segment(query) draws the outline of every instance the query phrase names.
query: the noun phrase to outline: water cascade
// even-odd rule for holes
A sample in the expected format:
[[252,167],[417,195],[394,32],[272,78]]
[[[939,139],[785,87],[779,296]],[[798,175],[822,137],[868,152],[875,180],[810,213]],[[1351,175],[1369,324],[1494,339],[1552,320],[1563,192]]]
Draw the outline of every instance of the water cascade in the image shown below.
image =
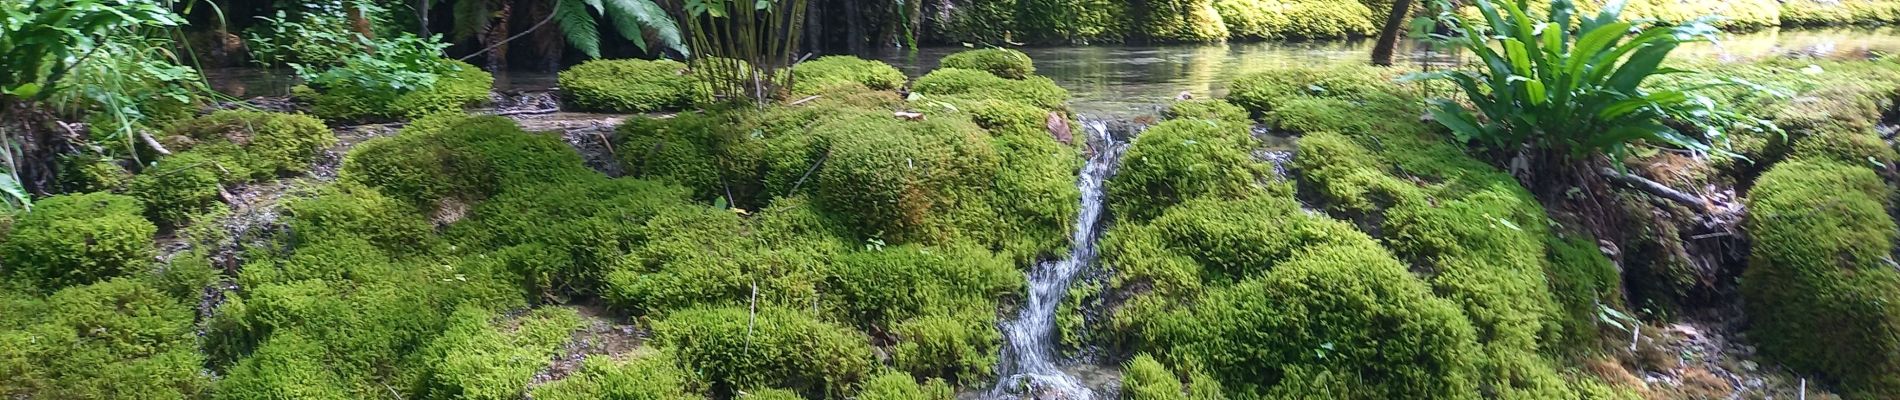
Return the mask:
[[1095,396],[1090,389],[1056,367],[1052,360],[1055,352],[1054,322],[1056,309],[1067,293],[1069,285],[1078,272],[1093,264],[1097,258],[1096,243],[1104,210],[1104,184],[1112,175],[1127,144],[1111,135],[1106,121],[1085,121],[1086,143],[1090,155],[1079,174],[1078,185],[1081,195],[1081,205],[1072,235],[1070,254],[1064,259],[1038,264],[1026,275],[1030,289],[1026,300],[1015,319],[1003,323],[1003,335],[1007,345],[1003,348],[998,373],[1000,378],[989,397],[1002,398],[1025,394],[1041,399],[1064,399],[1089,400]]

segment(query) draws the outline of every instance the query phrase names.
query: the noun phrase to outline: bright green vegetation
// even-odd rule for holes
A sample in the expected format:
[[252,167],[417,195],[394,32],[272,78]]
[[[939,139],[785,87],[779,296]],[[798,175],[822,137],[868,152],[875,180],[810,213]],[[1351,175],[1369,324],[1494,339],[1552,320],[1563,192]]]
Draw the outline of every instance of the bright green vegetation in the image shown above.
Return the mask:
[[1164,0],[1150,3],[1147,9],[1138,11],[1134,24],[1136,33],[1149,40],[1161,42],[1204,42],[1219,41],[1228,37],[1229,30],[1222,20],[1222,16],[1215,8],[1215,0]]
[[1900,4],[1885,1],[1865,0],[1855,0],[1832,2],[1805,0],[1793,0],[1780,3],[1779,20],[1782,25],[1793,26],[1804,26],[1889,23],[1900,20]]
[[162,158],[130,179],[126,186],[128,193],[143,200],[152,219],[165,224],[183,225],[195,216],[211,211],[220,205],[222,184],[266,180],[282,176],[307,172],[320,153],[337,142],[332,132],[318,120],[307,115],[246,111],[219,111],[206,116],[180,122],[163,133],[159,140],[176,153]]
[[139,201],[129,197],[99,192],[48,197],[41,200],[33,213],[27,214],[13,224],[5,242],[0,244],[0,256],[8,263],[7,276],[49,291],[69,286],[86,284],[141,272],[153,262],[154,249],[151,243],[157,228],[142,216],[143,208]]
[[849,328],[821,321],[795,310],[767,307],[752,315],[743,307],[685,309],[657,322],[654,328],[656,344],[675,349],[684,367],[697,372],[709,382],[715,393],[731,394],[738,390],[778,387],[791,389],[811,398],[842,398],[852,384],[867,378],[872,360],[871,350],[863,334]]
[[578,315],[570,309],[554,308],[539,309],[509,322],[510,328],[498,329],[490,325],[493,313],[475,307],[456,310],[441,335],[422,350],[422,371],[420,397],[447,399],[491,399],[496,400],[517,398],[535,374],[562,350],[570,335],[581,323]]
[[924,384],[919,384],[911,375],[900,372],[888,372],[879,375],[866,382],[856,398],[864,400],[949,400],[954,398],[950,387],[941,380],[933,379]]
[[192,324],[192,308],[138,279],[117,278],[61,289],[42,301],[28,300],[7,303],[9,314],[0,325],[0,372],[0,393],[15,397],[62,399],[117,398],[184,399],[203,398],[212,382],[200,373],[205,355],[198,351]]
[[1376,32],[1378,17],[1389,11],[1389,3],[1377,8],[1371,8],[1361,2],[1324,0],[1214,0],[1214,5],[1232,37],[1238,39],[1331,38],[1350,37],[1371,35]]
[[1117,215],[1130,220],[1144,220],[1153,217],[1167,207],[1200,197],[1243,197],[1261,191],[1257,183],[1267,171],[1262,164],[1255,162],[1249,152],[1254,141],[1244,125],[1218,123],[1197,119],[1177,119],[1164,122],[1149,129],[1140,136],[1124,156],[1122,170],[1107,185],[1107,197],[1118,199],[1111,208]]
[[619,398],[643,400],[687,400],[704,398],[702,385],[695,381],[692,374],[681,368],[669,351],[661,350],[636,355],[630,360],[616,360],[605,357],[590,357],[584,363],[581,369],[576,375],[535,388],[531,393],[536,399],[563,400],[589,400],[607,398]]
[[[405,85],[385,83],[377,84],[374,76],[350,79],[338,78],[329,81],[313,80],[310,85],[293,88],[293,97],[308,104],[313,114],[326,120],[347,122],[356,121],[376,121],[417,118],[435,113],[460,111],[464,108],[488,101],[493,81],[492,75],[472,65],[454,60],[434,59],[417,64],[437,64],[422,70],[435,76],[427,79],[415,79],[416,83]],[[364,62],[361,66],[342,65],[338,70],[392,68],[378,63]]]
[[870,90],[885,91],[895,90],[903,86],[908,80],[904,74],[891,65],[878,61],[861,59],[848,56],[827,56],[793,65],[792,72],[794,76],[795,94],[805,96],[835,91],[837,86],[856,84]]
[[1742,283],[1743,295],[1753,323],[1751,337],[1760,343],[1763,353],[1797,370],[1817,372],[1836,380],[1847,393],[1877,397],[1900,389],[1900,361],[1890,356],[1900,344],[1900,314],[1891,305],[1900,294],[1900,274],[1884,261],[1893,251],[1895,224],[1884,207],[1892,189],[1868,167],[1821,160],[1794,160],[1780,163],[1761,176],[1747,198],[1751,213],[1747,226],[1754,244]]
[[644,60],[595,60],[581,64],[559,73],[558,82],[568,104],[584,110],[616,112],[645,112],[681,109],[696,102],[697,85],[683,63],[667,60],[650,61]]
[[913,91],[932,98],[969,99],[991,99],[1017,102],[1050,110],[1061,110],[1066,108],[1063,104],[1068,97],[1068,92],[1046,77],[1035,76],[1020,80],[1009,79],[986,71],[953,68],[937,69],[916,80],[911,87]]
[[960,52],[944,57],[940,62],[940,68],[954,68],[985,71],[998,76],[1011,79],[1024,79],[1034,74],[1035,68],[1031,59],[1025,54],[1016,50],[1000,48],[990,48]]

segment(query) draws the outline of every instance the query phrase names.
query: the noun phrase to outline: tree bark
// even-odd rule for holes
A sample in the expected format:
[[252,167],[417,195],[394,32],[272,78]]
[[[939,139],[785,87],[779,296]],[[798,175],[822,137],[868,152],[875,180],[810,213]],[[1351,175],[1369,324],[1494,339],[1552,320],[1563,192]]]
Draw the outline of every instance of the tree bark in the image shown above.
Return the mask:
[[848,50],[853,54],[865,54],[865,45],[867,38],[867,33],[864,26],[865,22],[862,7],[856,0],[843,1],[846,22]]
[[1406,16],[1412,6],[1413,0],[1395,0],[1388,16],[1380,31],[1378,39],[1371,53],[1371,63],[1380,66],[1391,66],[1400,31],[1404,28]]

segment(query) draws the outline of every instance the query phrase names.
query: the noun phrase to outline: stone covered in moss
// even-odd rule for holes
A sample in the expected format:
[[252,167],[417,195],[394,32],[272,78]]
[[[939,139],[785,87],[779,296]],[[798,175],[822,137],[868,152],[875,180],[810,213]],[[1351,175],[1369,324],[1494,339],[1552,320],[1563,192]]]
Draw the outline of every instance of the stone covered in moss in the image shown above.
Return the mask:
[[1384,13],[1389,7],[1373,9],[1360,2],[1348,1],[1302,0],[1281,1],[1263,0],[1215,0],[1214,5],[1234,38],[1251,39],[1314,38],[1333,38],[1370,35],[1376,31],[1375,12]]
[[1252,126],[1252,120],[1247,110],[1222,100],[1216,99],[1196,99],[1172,102],[1161,113],[1162,118],[1166,120],[1181,119],[1195,119],[1208,120],[1248,127]]
[[222,182],[235,179],[225,173],[244,171],[233,158],[217,157],[195,152],[187,152],[164,158],[132,179],[127,186],[128,193],[142,200],[153,220],[176,226],[185,224],[194,217],[207,212],[221,205]]
[[950,400],[954,398],[951,388],[940,379],[932,379],[920,385],[911,375],[902,372],[892,371],[880,374],[866,381],[855,398],[861,400]]
[[1254,140],[1243,127],[1197,120],[1176,119],[1164,122],[1148,129],[1129,147],[1115,178],[1107,183],[1107,196],[1116,200],[1111,209],[1120,217],[1138,221],[1154,217],[1169,206],[1200,197],[1233,198],[1249,196],[1262,190],[1257,182],[1267,171],[1253,161],[1250,151],[1254,146]]
[[1742,281],[1744,303],[1753,323],[1750,337],[1759,343],[1764,354],[1798,371],[1816,372],[1838,382],[1850,394],[1900,393],[1900,359],[1890,356],[1900,351],[1900,310],[1893,306],[1900,298],[1900,275],[1884,261],[1892,253],[1896,227],[1883,205],[1891,191],[1874,172],[1864,167],[1821,161],[1788,161],[1777,164],[1759,179],[1747,198],[1751,213],[1746,225],[1754,243]]
[[794,93],[800,96],[806,96],[823,93],[839,85],[857,84],[871,90],[887,91],[899,89],[909,80],[902,72],[889,64],[879,61],[862,59],[850,56],[827,56],[795,64],[792,69],[795,88]]
[[10,397],[58,399],[132,398],[178,400],[202,398],[211,386],[207,376],[200,373],[205,358],[197,351],[192,309],[142,281],[125,277],[86,285],[69,287],[52,294],[40,311],[18,319],[19,325],[0,326],[0,372],[0,392]]
[[1383,78],[1389,74],[1372,67],[1362,66],[1334,65],[1306,67],[1286,68],[1248,74],[1236,78],[1229,85],[1229,92],[1225,100],[1256,113],[1266,113],[1274,111],[1280,104],[1289,100],[1308,97],[1320,97],[1358,101],[1371,101],[1386,100],[1392,96],[1387,93],[1390,83]]
[[457,60],[443,60],[454,67],[454,71],[437,77],[433,85],[418,90],[398,91],[384,87],[360,87],[352,85],[318,88],[299,86],[292,89],[293,97],[310,105],[311,113],[327,120],[341,122],[380,121],[420,117],[436,113],[456,111],[488,101],[494,76],[472,65]]
[[625,361],[611,357],[593,356],[586,359],[578,372],[563,379],[535,387],[531,392],[533,398],[551,400],[641,399],[658,400],[685,400],[704,399],[702,383],[695,381],[695,375],[680,368],[670,350],[660,349],[637,353]]
[[946,56],[940,61],[939,68],[953,68],[984,71],[1000,77],[1019,80],[1034,76],[1035,68],[1029,56],[1019,50],[1000,48],[988,48],[963,51]]
[[596,174],[586,168],[578,155],[557,136],[526,133],[512,121],[501,117],[467,117],[430,124],[436,129],[407,130],[395,136],[374,139],[356,146],[343,160],[340,178],[362,183],[398,200],[409,202],[425,212],[432,212],[449,200],[466,204],[491,196],[501,188],[574,179]]
[[491,326],[494,315],[486,310],[465,308],[455,311],[443,333],[422,350],[422,397],[440,399],[481,399],[498,400],[519,398],[533,378],[561,351],[571,335],[582,323],[578,314],[567,308],[540,308],[506,323],[505,327]]
[[241,361],[227,372],[224,378],[218,381],[215,398],[221,400],[263,400],[279,398],[291,398],[321,400],[340,400],[352,398],[342,380],[327,368],[323,359],[324,350],[317,342],[293,332],[274,336],[258,347],[255,353]]
[[374,190],[352,182],[344,182],[322,188],[309,195],[292,199],[285,203],[286,214],[291,217],[289,225],[294,235],[293,244],[322,242],[333,240],[359,239],[391,254],[418,254],[431,250],[435,240],[433,228],[409,204],[392,199]]
[[872,358],[867,337],[855,330],[820,321],[794,310],[775,307],[760,307],[754,315],[745,307],[687,309],[670,315],[654,324],[654,341],[658,345],[674,349],[682,364],[707,379],[716,395],[729,395],[748,388],[787,387],[812,398],[840,399],[850,393],[849,389],[869,377]]
[[1169,370],[1149,354],[1143,353],[1136,356],[1127,363],[1121,378],[1122,400],[1186,400],[1180,380]]
[[119,164],[110,158],[93,155],[91,156],[66,156],[60,158],[58,185],[63,192],[76,193],[119,190],[133,175]]
[[686,70],[686,64],[669,60],[593,60],[578,65],[560,73],[557,79],[566,103],[584,110],[612,112],[646,112],[681,109],[695,102],[696,83]]
[[4,258],[6,274],[49,290],[143,272],[153,261],[154,252],[153,243],[156,227],[142,216],[145,207],[135,198],[101,192],[52,196],[40,200],[32,212],[25,214],[12,228],[12,232],[0,246],[0,258]]
[[225,110],[178,123],[167,129],[159,139],[171,151],[183,151],[197,149],[201,152],[229,159],[238,164],[227,168],[241,167],[249,173],[246,179],[267,179],[281,175],[307,172],[320,153],[337,142],[333,133],[318,119],[304,115],[254,111]]
[[934,71],[918,79],[911,89],[926,96],[942,96],[996,99],[1019,102],[1050,110],[1064,110],[1068,92],[1047,78],[1038,76],[1017,80],[1000,77],[985,71],[955,68],[942,68]]

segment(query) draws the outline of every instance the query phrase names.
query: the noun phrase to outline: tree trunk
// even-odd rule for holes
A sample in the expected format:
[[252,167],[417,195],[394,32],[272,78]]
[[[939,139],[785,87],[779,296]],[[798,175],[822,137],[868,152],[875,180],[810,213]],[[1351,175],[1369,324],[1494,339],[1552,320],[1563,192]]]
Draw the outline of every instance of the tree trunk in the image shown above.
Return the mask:
[[1371,53],[1371,63],[1380,66],[1393,66],[1393,58],[1400,31],[1404,29],[1406,16],[1412,6],[1413,0],[1395,0],[1389,15],[1381,29],[1378,39]]
[[861,6],[858,1],[852,0],[842,1],[844,7],[847,31],[847,49],[853,54],[865,54],[864,45],[868,38],[864,25],[864,14]]
[[495,11],[495,18],[492,22],[491,28],[482,36],[481,42],[484,48],[493,47],[486,55],[487,68],[491,71],[501,71],[507,67],[507,54],[508,46],[505,42],[510,35],[511,29],[510,23],[512,11],[512,1],[499,1],[499,6]]

